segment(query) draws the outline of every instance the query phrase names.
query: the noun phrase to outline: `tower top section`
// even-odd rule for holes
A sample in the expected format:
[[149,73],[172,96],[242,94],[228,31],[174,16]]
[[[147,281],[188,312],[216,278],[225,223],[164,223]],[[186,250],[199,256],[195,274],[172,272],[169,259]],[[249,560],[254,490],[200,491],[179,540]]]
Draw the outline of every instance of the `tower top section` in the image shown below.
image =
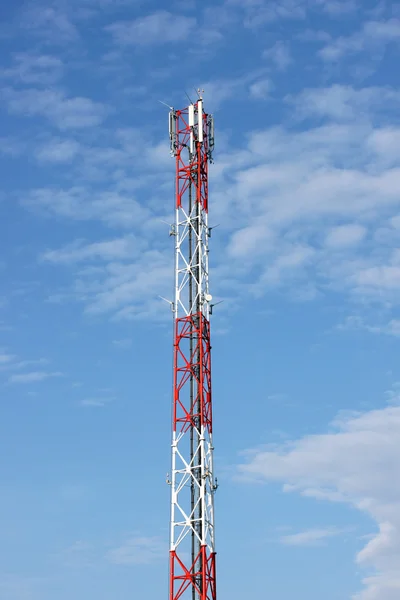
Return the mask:
[[[189,161],[196,153],[197,144],[204,145],[208,160],[212,163],[212,158],[214,147],[214,120],[212,115],[204,112],[203,99],[198,89],[199,96],[198,100],[181,110],[171,109],[169,115],[169,131],[171,155],[175,157],[179,155],[185,147],[189,152]],[[185,140],[185,133],[187,137]]]

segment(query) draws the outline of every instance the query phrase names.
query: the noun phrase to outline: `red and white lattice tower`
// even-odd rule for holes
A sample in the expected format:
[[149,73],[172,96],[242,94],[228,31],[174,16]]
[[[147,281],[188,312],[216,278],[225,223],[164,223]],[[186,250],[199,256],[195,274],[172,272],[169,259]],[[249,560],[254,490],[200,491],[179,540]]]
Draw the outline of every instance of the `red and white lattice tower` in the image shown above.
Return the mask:
[[176,160],[176,175],[175,222],[171,231],[175,241],[174,349],[173,418],[172,453],[171,498],[170,561],[170,579],[169,600],[216,600],[215,532],[214,521],[214,496],[217,486],[213,467],[210,334],[211,296],[209,290],[209,254],[208,243],[211,231],[208,224],[208,168],[214,145],[214,127],[212,117],[204,112],[203,100],[200,96],[195,103],[182,110],[170,110],[170,129],[171,151]]

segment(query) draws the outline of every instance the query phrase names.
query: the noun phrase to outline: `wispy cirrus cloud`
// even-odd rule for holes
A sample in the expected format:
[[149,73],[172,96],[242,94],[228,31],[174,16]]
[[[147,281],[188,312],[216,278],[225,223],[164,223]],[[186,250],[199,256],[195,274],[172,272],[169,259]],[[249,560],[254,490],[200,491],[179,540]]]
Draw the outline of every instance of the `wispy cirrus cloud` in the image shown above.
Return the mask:
[[[305,436],[272,449],[255,449],[249,454],[248,462],[239,466],[239,471],[247,480],[282,482],[284,491],[300,494],[304,496],[321,500],[346,503],[367,514],[376,521],[378,529],[357,556],[356,561],[362,568],[375,570],[363,580],[365,588],[352,598],[359,600],[396,599],[399,587],[398,571],[400,567],[400,489],[397,483],[398,446],[400,437],[400,409],[397,405],[386,408],[363,413],[340,414],[332,425],[333,429],[328,433]],[[288,541],[302,541],[302,537],[293,539]]]
[[0,137],[0,153],[4,156],[12,158],[16,158],[22,155],[26,149],[24,144],[18,139],[8,136],[10,137]]
[[49,214],[57,215],[74,220],[99,220],[111,226],[126,228],[143,223],[150,217],[151,213],[147,207],[142,205],[129,194],[112,190],[108,191],[95,192],[88,187],[80,187],[76,186],[68,189],[50,188],[35,189],[21,202],[26,206],[35,210]]
[[95,397],[89,397],[84,399],[80,401],[81,406],[85,407],[94,408],[98,408],[103,407],[114,401],[115,401],[116,397],[109,397],[97,396]]
[[118,349],[129,349],[132,345],[132,339],[130,338],[124,338],[122,339],[113,340],[112,342],[113,346]]
[[266,24],[278,21],[292,21],[303,20],[312,13],[328,14],[331,17],[342,17],[352,13],[357,10],[358,5],[356,0],[282,0],[268,3],[252,0],[226,0],[226,6],[230,8],[244,13],[244,25],[247,27],[260,27]]
[[61,4],[55,3],[48,3],[43,0],[38,2],[30,2],[26,3],[23,9],[21,17],[21,27],[34,36],[50,42],[57,45],[75,42],[80,38],[78,29],[74,23],[71,14]]
[[161,10],[145,16],[129,21],[120,21],[107,26],[106,30],[112,35],[115,42],[122,45],[143,46],[155,45],[182,41],[186,39],[197,24],[194,18],[181,15],[175,15],[165,10]]
[[79,129],[96,126],[103,122],[108,112],[108,108],[105,105],[85,97],[68,97],[64,92],[54,89],[40,89],[30,88],[22,90],[18,90],[11,88],[4,88],[2,91],[3,102],[5,102],[10,113],[23,116],[40,116],[47,119],[54,125],[61,130],[74,129]]
[[50,85],[55,83],[62,77],[64,65],[62,60],[58,56],[24,52],[22,53],[15,53],[13,56],[13,64],[8,68],[3,68],[0,72],[0,78],[10,79],[16,84],[29,84]]
[[273,87],[273,85],[269,79],[262,79],[257,81],[250,85],[249,92],[250,92],[250,96],[256,99],[261,100],[266,100],[269,96]]
[[[272,287],[286,291],[289,298],[305,300],[335,290],[360,303],[395,303],[400,299],[398,281],[398,257],[396,253],[398,202],[395,192],[400,176],[400,161],[396,151],[397,127],[387,125],[384,119],[394,113],[399,98],[396,89],[337,87],[306,90],[292,99],[293,104],[304,110],[303,117],[320,114],[320,121],[298,131],[295,118],[286,128],[276,127],[253,132],[241,148],[220,153],[218,162],[210,172],[213,179],[214,219],[223,223],[227,233],[226,248],[231,261],[229,268],[218,267],[219,294],[226,297],[233,290],[238,294],[238,283],[246,280],[245,293],[260,296]],[[231,277],[233,265],[236,278]]]
[[353,246],[359,244],[365,237],[367,233],[366,227],[358,224],[349,224],[345,225],[340,225],[331,229],[327,234],[325,241],[326,246],[333,248],[343,248]]
[[60,372],[34,371],[25,373],[16,374],[10,375],[8,382],[12,384],[22,384],[40,382],[53,378],[57,377],[61,377],[63,374]]
[[81,149],[81,145],[75,140],[71,139],[53,138],[48,142],[41,145],[36,148],[34,154],[38,162],[45,163],[61,164],[71,162],[79,153]]
[[83,303],[86,313],[92,315],[108,314],[118,319],[134,319],[147,316],[166,315],[164,307],[158,298],[159,294],[168,294],[172,263],[171,253],[158,249],[149,249],[150,243],[144,236],[129,235],[119,238],[86,244],[79,240],[57,250],[50,250],[42,254],[40,261],[56,265],[76,266],[72,275],[71,288],[59,291],[57,297],[62,301],[74,301]]
[[134,533],[123,537],[119,541],[115,540],[106,542],[102,540],[91,541],[79,540],[75,542],[63,550],[59,555],[62,563],[68,567],[95,567],[101,565],[104,567],[107,563],[116,566],[141,566],[155,563],[163,559],[168,551],[168,547],[165,541],[156,536],[146,536]]
[[272,3],[254,2],[254,0],[226,0],[227,6],[233,7],[237,10],[243,11],[244,15],[244,25],[247,27],[259,27],[267,23],[281,20],[304,19],[307,13],[307,2],[304,0],[282,0],[278,3]]
[[319,54],[322,59],[326,61],[336,61],[348,56],[366,51],[380,54],[389,43],[400,40],[400,20],[393,18],[392,19],[377,21],[369,21],[365,22],[360,30],[348,36],[342,36],[333,40],[322,48]]
[[385,322],[377,323],[378,318],[371,318],[368,322],[361,315],[349,315],[344,321],[337,326],[337,329],[341,331],[345,331],[364,330],[370,333],[387,335],[396,337],[400,337],[400,319],[391,319]]
[[49,581],[49,577],[43,576],[26,576],[22,574],[2,574],[0,577],[0,592],[3,597],[12,600],[30,600],[38,594],[41,594]]
[[51,361],[45,358],[38,358],[40,359],[22,360],[16,361],[12,363],[11,368],[17,370],[24,369],[28,367],[30,367],[42,365],[42,366],[47,364]]
[[63,565],[68,568],[82,567],[89,568],[95,566],[99,561],[97,554],[98,549],[92,544],[81,540],[77,540],[58,554]]
[[50,362],[47,358],[31,359],[20,359],[16,354],[10,354],[6,349],[0,349],[0,371],[6,372],[22,370],[31,367],[37,367],[46,365]]
[[280,537],[280,543],[289,546],[316,546],[321,545],[330,538],[338,536],[348,531],[335,527],[331,527],[329,528],[312,528],[292,534],[288,534]]
[[135,262],[124,264],[117,262],[111,262],[106,264],[99,279],[99,273],[92,273],[90,269],[86,272],[78,273],[78,277],[75,283],[75,292],[78,298],[85,300],[86,312],[91,315],[108,314],[114,315],[115,318],[132,319],[149,316],[155,319],[157,314],[166,315],[164,307],[158,298],[158,294],[165,294],[169,287],[172,266],[170,253],[166,253],[155,250],[149,250],[142,253]]
[[314,6],[322,11],[326,13],[330,16],[336,17],[340,17],[349,13],[355,12],[358,8],[358,4],[357,0],[314,0]]
[[41,256],[41,260],[58,264],[58,263],[71,264],[81,262],[86,262],[92,260],[104,260],[131,259],[139,253],[145,247],[145,240],[139,239],[133,235],[128,236],[105,241],[86,244],[82,241],[78,240],[58,250],[49,250]]
[[10,354],[3,349],[0,349],[0,365],[2,366],[9,365],[13,362],[16,357],[12,354]]
[[264,51],[262,56],[269,61],[280,71],[285,71],[293,61],[291,54],[290,47],[288,43],[282,41],[278,41],[272,46]]
[[[210,170],[213,185],[214,219],[224,223],[227,253],[233,262],[228,271],[223,264],[216,265],[219,294],[226,298],[243,283],[247,294],[261,295],[273,286],[298,299],[306,300],[331,290],[340,291],[359,299],[393,299],[400,291],[396,283],[397,264],[393,246],[396,233],[397,192],[400,164],[396,150],[397,128],[375,123],[382,111],[392,111],[398,98],[396,90],[385,88],[360,88],[333,86],[329,88],[306,90],[290,100],[303,119],[312,112],[310,106],[319,114],[322,122],[302,131],[286,127],[274,127],[249,134],[245,145],[239,149],[220,152],[218,162]],[[160,245],[150,234],[158,205],[149,201],[144,207],[126,191],[93,192],[90,187],[76,187],[64,190],[44,188],[32,192],[23,204],[47,213],[79,220],[99,220],[113,227],[141,227],[135,240],[126,237],[82,243],[51,251],[45,258],[54,263],[84,263],[86,267],[75,274],[71,297],[81,300],[90,314],[114,314],[121,318],[136,318],[140,315],[159,312],[160,307],[155,299],[166,287],[170,273],[170,252],[165,244]],[[144,177],[157,165],[159,185],[169,168],[172,174],[167,145],[154,146],[156,155],[165,156],[166,161],[150,163],[149,157],[137,157]],[[117,134],[123,156],[118,155],[117,162],[137,155],[139,132],[122,131]],[[372,242],[383,228],[386,232],[377,251]],[[157,250],[149,251],[144,241],[145,231],[148,244],[154,244]],[[252,75],[239,85],[246,87],[254,80]],[[130,252],[135,258],[128,264]],[[133,253],[141,249],[140,257]],[[215,92],[221,94],[222,85]],[[232,279],[232,265],[236,267]]]
[[397,89],[389,87],[366,87],[358,89],[351,86],[336,85],[326,88],[307,89],[294,98],[288,97],[287,101],[296,107],[299,117],[318,118],[327,118],[337,121],[370,119],[373,114],[375,118],[379,115],[388,121],[397,109],[400,99],[400,93]]
[[270,92],[273,87],[272,82],[266,77],[267,73],[267,68],[261,68],[246,73],[234,78],[223,78],[214,80],[204,81],[201,83],[200,88],[205,90],[207,95],[207,102],[212,112],[220,108],[224,101],[234,98],[258,98],[263,97]]
[[147,537],[133,536],[128,539],[120,546],[110,550],[106,556],[107,560],[112,563],[118,565],[144,565],[153,563],[163,559],[167,550],[167,543],[157,537]]

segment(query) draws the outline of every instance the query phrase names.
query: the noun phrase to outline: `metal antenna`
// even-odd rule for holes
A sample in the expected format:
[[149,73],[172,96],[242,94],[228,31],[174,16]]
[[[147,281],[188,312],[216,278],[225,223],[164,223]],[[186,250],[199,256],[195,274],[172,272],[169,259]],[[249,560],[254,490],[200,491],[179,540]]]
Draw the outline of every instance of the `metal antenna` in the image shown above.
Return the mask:
[[214,307],[224,302],[223,301],[222,299],[221,301],[219,301],[210,305],[210,315],[214,314],[213,313],[213,311]]
[[193,102],[187,92],[185,90],[185,94],[188,99],[190,104],[193,104]]
[[158,102],[165,106],[170,110],[172,111],[173,109],[174,108],[170,106],[164,102],[160,100],[158,100]]
[[158,298],[159,298],[168,304],[169,304],[172,312],[175,312],[175,306],[174,302],[167,299],[159,295]]
[[208,228],[208,234],[210,238],[211,236],[212,230],[220,226],[220,224],[218,224],[213,226],[212,226]]
[[195,89],[195,93],[196,93],[199,99],[202,98],[202,93],[204,96],[204,89],[200,90],[200,88],[197,88],[199,89],[193,88]]

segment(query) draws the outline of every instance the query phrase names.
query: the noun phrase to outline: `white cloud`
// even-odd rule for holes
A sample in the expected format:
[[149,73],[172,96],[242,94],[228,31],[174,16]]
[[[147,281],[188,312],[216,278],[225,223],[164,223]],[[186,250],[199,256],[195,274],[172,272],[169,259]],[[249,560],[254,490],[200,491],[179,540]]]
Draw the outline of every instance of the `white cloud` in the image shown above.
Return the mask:
[[136,263],[124,264],[113,262],[106,264],[101,278],[95,273],[93,277],[90,271],[86,276],[83,272],[76,282],[76,290],[77,296],[83,298],[87,305],[86,311],[90,314],[115,313],[117,317],[134,319],[142,315],[143,311],[151,310],[153,318],[155,312],[167,316],[164,306],[157,298],[158,293],[165,293],[165,288],[169,289],[170,285],[172,264],[172,253],[161,253],[155,250],[142,252]]
[[127,5],[132,6],[137,0],[71,0],[71,4],[74,1],[77,6],[81,6],[83,4],[92,8],[109,8],[114,9],[118,7],[122,7]]
[[385,166],[391,166],[397,162],[396,156],[397,154],[397,150],[400,145],[400,129],[393,126],[389,126],[387,127],[383,127],[378,130],[373,131],[369,137],[367,143],[369,148],[375,155],[377,161],[382,163]]
[[276,258],[271,263],[264,271],[257,284],[252,288],[258,290],[260,287],[262,291],[266,285],[272,285],[281,283],[284,279],[288,277],[292,278],[298,276],[300,269],[308,264],[313,259],[315,252],[314,248],[298,245],[294,245],[283,252]]
[[[391,89],[369,88],[356,90],[350,87],[334,86],[328,89],[308,90],[291,101],[300,108],[311,105],[311,109],[330,119],[328,124],[303,130],[275,127],[249,133],[242,148],[234,150],[228,142],[210,171],[212,188],[212,213],[214,222],[223,222],[227,238],[224,242],[232,262],[227,269],[223,263],[215,266],[216,292],[227,300],[234,289],[235,295],[252,293],[259,296],[272,286],[278,287],[294,299],[305,300],[330,290],[348,292],[355,299],[375,298],[384,301],[400,296],[400,289],[395,282],[398,266],[391,253],[396,243],[397,191],[400,179],[400,162],[396,142],[399,133],[395,127],[374,126],[375,118],[395,105],[397,92]],[[118,148],[92,148],[91,154],[99,159],[95,164],[109,177],[117,164],[139,164],[140,172],[131,185],[130,178],[118,177],[118,188],[100,192],[86,185],[65,189],[41,189],[33,191],[23,202],[32,208],[76,220],[99,220],[112,227],[135,228],[139,248],[145,250],[141,243],[156,231],[156,215],[160,217],[159,195],[172,188],[173,172],[167,146],[154,144],[156,156],[165,156],[165,162],[150,162],[150,155],[140,157],[141,131],[117,131]],[[62,295],[82,301],[90,314],[110,313],[119,318],[137,319],[139,315],[158,315],[163,311],[156,298],[158,294],[168,295],[171,273],[172,249],[163,241],[152,237],[153,252],[144,251],[127,264],[122,264],[136,248],[125,237],[107,241],[102,240],[59,249],[46,256],[48,260],[65,264],[85,260],[87,267],[76,273],[73,292],[60,291]],[[214,83],[217,101],[248,87],[260,78],[260,73],[251,73],[240,79],[225,81],[226,86]],[[135,199],[137,186],[148,184],[147,176],[157,181],[153,198],[147,198],[145,207]]]
[[322,30],[312,29],[306,29],[300,32],[296,37],[299,41],[310,42],[329,42],[333,37],[327,32]]
[[331,16],[336,16],[341,17],[349,13],[356,11],[358,7],[357,0],[314,0],[316,6]]
[[64,163],[71,162],[76,157],[80,150],[80,144],[74,140],[64,140],[55,138],[38,148],[35,153],[35,157],[39,162],[54,163]]
[[131,347],[132,345],[132,339],[128,338],[124,338],[126,339],[113,340],[113,342],[112,343],[115,348],[122,349],[127,349]]
[[328,539],[342,534],[344,530],[333,527],[332,528],[314,529],[310,529],[292,534],[281,536],[280,541],[282,544],[292,546],[312,546],[319,545]]
[[51,85],[61,78],[63,70],[63,63],[60,58],[51,55],[27,53],[17,53],[13,55],[13,59],[14,65],[9,68],[0,70],[0,77],[12,79],[15,84],[28,84]]
[[400,337],[400,320],[398,319],[391,319],[386,325],[380,328],[381,332],[384,333],[398,337]]
[[29,366],[29,367],[48,364],[49,360],[45,358],[39,358],[41,359],[24,360],[16,362],[13,363],[12,368],[15,369],[23,369]]
[[185,40],[194,28],[196,24],[196,19],[180,15],[176,15],[164,10],[162,10],[146,16],[138,18],[132,21],[124,21],[118,22],[106,27],[106,30],[112,34],[116,43],[123,45],[134,45],[145,46],[170,42],[177,42]]
[[365,118],[371,118],[372,115],[380,112],[389,114],[391,110],[396,112],[400,103],[400,93],[397,89],[378,87],[368,87],[360,89],[356,89],[351,86],[345,86],[336,84],[328,88],[305,89],[298,97],[286,99],[295,105],[300,117],[325,117],[338,121]]
[[264,97],[265,93],[271,89],[271,85],[265,77],[266,69],[262,68],[251,72],[239,77],[231,78],[211,80],[201,83],[200,88],[205,90],[205,94],[207,99],[207,105],[210,111],[214,111],[220,107],[225,101],[250,93],[254,97]]
[[49,250],[44,253],[41,258],[42,260],[53,263],[61,263],[68,264],[87,261],[100,260],[131,259],[138,254],[139,251],[143,249],[144,241],[136,238],[132,234],[126,237],[88,244],[84,244],[82,241],[78,240],[58,250]]
[[[57,295],[59,301],[69,301],[74,300],[84,304],[86,313],[92,315],[108,314],[117,319],[131,320],[146,317],[168,319],[168,312],[158,297],[159,294],[169,295],[170,290],[173,256],[172,246],[168,251],[146,249],[147,242],[145,238],[130,235],[120,238],[87,244],[77,241],[58,250],[46,251],[40,259],[55,264],[73,265],[85,263],[73,273],[72,290],[60,290]],[[128,342],[115,341],[116,346],[121,347]]]
[[272,88],[272,84],[268,79],[265,79],[254,82],[250,87],[250,96],[256,99],[261,99],[263,100],[268,98]]
[[286,70],[288,66],[292,63],[292,59],[289,44],[282,41],[277,41],[272,47],[268,49],[263,52],[263,57],[271,62],[275,65],[278,70],[282,71]]
[[238,467],[242,477],[259,481],[275,481],[284,483],[286,491],[295,491],[307,497],[347,503],[372,517],[377,522],[379,530],[358,554],[357,561],[361,566],[375,569],[376,574],[364,580],[365,590],[355,597],[360,600],[392,600],[399,581],[398,574],[400,567],[400,488],[397,475],[400,456],[400,409],[397,405],[364,413],[344,413],[338,416],[329,433],[307,436],[270,449],[256,449],[248,454],[248,462]]
[[89,397],[91,398],[86,398],[81,401],[81,406],[88,407],[96,408],[99,407],[103,407],[105,406],[111,402],[115,401],[115,397]]
[[52,214],[75,220],[87,220],[98,219],[111,226],[117,226],[125,228],[141,225],[148,220],[151,213],[148,208],[138,203],[130,194],[113,191],[94,192],[89,188],[77,186],[66,190],[46,188],[34,190],[21,202],[26,206]]
[[339,248],[356,245],[363,240],[367,232],[366,228],[357,224],[347,224],[345,225],[337,226],[329,231],[326,237],[325,242],[328,247],[335,248]]
[[79,540],[63,550],[59,555],[64,566],[68,567],[72,567],[86,568],[94,566],[98,560],[95,552],[95,548],[92,544]]
[[304,0],[281,0],[278,2],[268,3],[251,0],[226,0],[227,6],[232,6],[239,7],[244,13],[245,18],[244,23],[246,27],[258,27],[266,23],[272,22],[283,19],[304,19],[307,12],[307,2]]
[[150,564],[163,559],[167,552],[167,545],[163,541],[156,537],[132,537],[119,547],[111,550],[107,554],[107,558],[111,563],[119,565],[141,565]]
[[40,382],[50,378],[63,376],[61,372],[51,372],[39,371],[30,372],[21,374],[17,374],[11,375],[9,379],[9,383],[20,383],[22,384],[27,383]]
[[25,360],[17,360],[17,355],[12,355],[8,353],[4,350],[0,349],[0,371],[13,371],[25,369],[28,367],[34,367],[46,365],[50,362],[44,358]]
[[34,35],[57,44],[62,44],[74,42],[79,38],[79,33],[77,28],[71,20],[69,15],[61,10],[56,4],[50,6],[40,2],[28,3],[23,13],[22,22],[23,27]]
[[308,14],[316,11],[326,13],[331,17],[337,16],[342,18],[348,13],[354,12],[357,8],[357,0],[281,0],[278,2],[264,2],[261,0],[226,0],[226,6],[232,10],[232,7],[237,7],[237,10],[242,10],[244,14],[244,24],[248,27],[258,27],[267,23],[282,20],[304,20]]
[[0,575],[0,591],[1,597],[10,600],[30,600],[43,594],[43,589],[48,582],[48,577],[38,576],[27,576],[15,574],[8,574],[4,573]]
[[8,365],[15,359],[15,355],[8,354],[4,349],[0,349],[0,364],[1,366]]
[[351,330],[358,329],[367,331],[371,333],[389,335],[389,336],[400,337],[400,319],[391,319],[385,323],[376,324],[372,324],[366,321],[365,319],[358,315],[351,315],[346,318],[344,322],[338,325],[338,330]]
[[238,294],[238,280],[246,283],[241,291],[261,294],[272,286],[278,286],[292,298],[302,288],[301,298],[313,298],[317,293],[332,290],[350,293],[353,299],[365,302],[368,298],[383,302],[400,300],[400,289],[396,283],[399,266],[392,252],[399,244],[395,220],[398,213],[398,187],[400,180],[400,157],[396,149],[397,128],[373,125],[386,110],[389,115],[398,98],[398,93],[392,89],[369,88],[357,90],[341,87],[337,89],[319,90],[314,94],[306,92],[292,101],[300,106],[307,106],[308,114],[327,114],[334,122],[301,130],[279,127],[256,131],[247,136],[247,143],[241,148],[220,153],[215,166],[210,170],[213,188],[212,207],[214,221],[223,222],[228,235],[226,245],[231,261],[228,269],[218,271],[218,283],[223,289],[220,295]]
[[4,156],[6,156],[14,158],[19,157],[23,153],[25,149],[25,145],[18,140],[12,137],[0,137],[0,153]]
[[10,112],[14,114],[25,116],[41,116],[48,119],[57,127],[61,130],[74,129],[79,129],[99,125],[105,118],[108,110],[103,104],[95,102],[88,98],[82,97],[67,97],[63,92],[52,89],[47,89],[41,90],[32,88],[23,90],[17,90],[10,88],[4,88],[2,92],[3,99],[6,103]]
[[221,79],[223,80],[217,80],[205,82],[201,85],[201,89],[204,89],[207,96],[207,102],[211,110],[213,111],[217,109],[227,100],[233,97],[239,89],[243,89],[242,85],[242,81],[237,79],[227,80]]
[[322,58],[327,61],[335,61],[350,54],[368,51],[376,51],[380,52],[389,42],[400,40],[400,20],[396,19],[390,19],[385,21],[369,21],[364,24],[361,30],[347,37],[343,36],[336,39],[325,46],[319,53]]

